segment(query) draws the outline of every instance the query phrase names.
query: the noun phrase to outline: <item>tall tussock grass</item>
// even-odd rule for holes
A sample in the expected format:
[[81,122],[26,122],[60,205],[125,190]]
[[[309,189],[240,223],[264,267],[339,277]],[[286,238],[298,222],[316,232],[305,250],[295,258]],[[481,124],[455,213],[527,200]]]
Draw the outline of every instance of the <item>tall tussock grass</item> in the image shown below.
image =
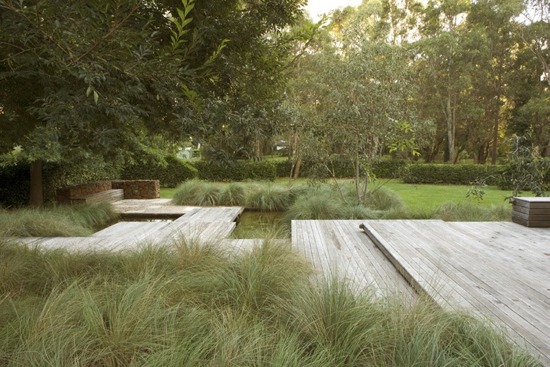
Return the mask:
[[37,209],[22,209],[4,210],[0,209],[0,236],[21,237],[53,237],[86,236],[91,234],[98,228],[114,220],[117,215],[110,204],[106,203],[100,203],[96,204],[86,204]]
[[447,221],[510,221],[511,217],[511,207],[508,205],[495,205],[488,207],[484,207],[470,203],[446,203],[437,208],[434,213],[434,217]]
[[0,366],[321,366],[537,366],[536,361],[512,345],[499,333],[466,315],[446,312],[423,300],[410,307],[395,299],[374,299],[368,290],[360,294],[351,290],[346,283],[335,278],[323,283],[315,277],[307,263],[288,246],[267,242],[249,252],[237,255],[215,244],[209,245],[180,241],[170,246],[146,247],[132,253],[74,253],[39,250],[4,242],[0,242]]

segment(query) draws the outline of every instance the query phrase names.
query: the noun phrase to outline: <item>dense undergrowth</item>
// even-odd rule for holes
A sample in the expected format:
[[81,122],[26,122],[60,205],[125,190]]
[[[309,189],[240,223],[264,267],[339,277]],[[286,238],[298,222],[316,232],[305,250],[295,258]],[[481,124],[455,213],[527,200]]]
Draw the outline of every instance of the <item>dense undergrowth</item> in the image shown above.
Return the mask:
[[6,210],[0,208],[0,237],[4,236],[9,237],[33,237],[37,236],[48,237],[86,236],[91,234],[100,227],[113,221],[117,215],[110,204],[106,203],[100,203],[96,204],[63,206],[37,209],[27,208]]
[[342,280],[319,282],[306,263],[287,246],[267,242],[250,252],[238,255],[226,252],[216,245],[199,246],[193,243],[179,242],[163,247],[145,247],[138,251],[126,253],[70,253],[63,251],[45,251],[0,241],[0,366],[320,366],[535,366],[536,362],[525,353],[507,342],[500,333],[466,315],[446,312],[421,299],[411,307],[394,298],[375,299],[368,290],[361,294],[353,293]]

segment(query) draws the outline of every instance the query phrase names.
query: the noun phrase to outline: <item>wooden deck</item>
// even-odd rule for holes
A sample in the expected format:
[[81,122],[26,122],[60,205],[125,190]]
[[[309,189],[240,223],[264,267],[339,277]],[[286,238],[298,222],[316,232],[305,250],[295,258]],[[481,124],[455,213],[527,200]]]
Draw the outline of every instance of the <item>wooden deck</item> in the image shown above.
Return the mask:
[[359,227],[362,221],[340,220],[328,220],[324,221],[312,220],[294,220],[292,224],[292,246],[302,252],[320,272],[320,276],[329,279],[334,276],[345,279],[356,290],[370,289],[376,296],[399,295],[410,301],[416,298],[416,295],[404,278],[400,275],[384,255],[362,231]]
[[434,221],[365,221],[363,225],[364,230],[416,289],[427,294],[443,308],[453,310],[465,310],[502,328],[510,338],[540,357],[543,364],[550,366],[550,229],[528,228],[509,222],[466,223]]
[[125,199],[112,203],[114,208],[124,219],[155,218],[177,218],[199,207],[173,205],[170,199]]
[[[397,295],[412,302],[417,298],[416,292],[426,294],[444,309],[464,311],[491,322],[504,330],[510,338],[540,357],[543,364],[550,366],[550,228],[530,228],[510,222],[445,222],[437,220],[414,221],[410,220],[360,221],[337,220],[331,221],[301,220],[292,222],[291,246],[305,255],[323,278],[338,276],[347,280],[351,286],[360,291],[367,288],[377,296]],[[102,250],[119,251],[139,248],[142,244],[155,245],[165,244],[182,237],[203,242],[217,242],[239,253],[249,251],[265,242],[260,239],[243,240],[229,238],[243,209],[239,207],[203,208],[174,206],[164,199],[151,200],[126,200],[116,203],[119,211],[139,216],[180,216],[173,221],[137,222],[120,222],[89,237],[69,238],[26,238],[17,241],[45,248],[63,248],[78,251]]]
[[[216,242],[228,238],[235,228],[237,219],[244,209],[240,207],[217,207],[213,208],[181,207],[171,211],[174,213],[178,210],[187,212],[175,220],[167,221],[134,222],[130,221],[117,223],[96,233],[89,237],[26,238],[18,239],[17,242],[48,249],[61,248],[74,251],[96,251],[101,250],[118,251],[135,249],[142,245],[154,245],[169,244],[182,238],[189,241],[210,242]],[[162,211],[167,214],[170,209]]]

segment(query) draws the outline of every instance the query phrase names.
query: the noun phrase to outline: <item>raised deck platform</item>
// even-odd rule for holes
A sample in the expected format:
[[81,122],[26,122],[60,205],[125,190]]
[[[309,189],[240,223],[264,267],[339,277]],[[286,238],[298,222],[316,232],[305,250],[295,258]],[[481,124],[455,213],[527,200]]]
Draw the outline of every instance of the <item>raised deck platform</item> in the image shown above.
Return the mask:
[[550,366],[550,230],[541,228],[527,228],[511,222],[496,222],[474,223],[434,221],[365,221],[362,226],[368,235],[388,257],[399,271],[418,291],[426,294],[443,308],[453,310],[464,310],[503,328],[511,339],[540,357],[544,365]]

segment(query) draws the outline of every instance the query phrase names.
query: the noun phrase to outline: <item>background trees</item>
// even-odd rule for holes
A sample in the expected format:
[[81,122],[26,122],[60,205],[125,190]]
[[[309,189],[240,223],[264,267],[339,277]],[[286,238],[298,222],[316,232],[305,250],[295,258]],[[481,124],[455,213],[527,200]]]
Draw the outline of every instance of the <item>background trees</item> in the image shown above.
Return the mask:
[[51,162],[62,165],[62,171],[85,179],[113,174],[112,169],[142,157],[156,158],[182,140],[200,142],[208,159],[228,161],[238,158],[261,158],[276,138],[288,140],[296,167],[307,154],[314,161],[323,162],[337,154],[353,159],[358,173],[366,173],[368,165],[380,155],[399,149],[418,152],[425,161],[473,159],[476,163],[497,163],[507,154],[507,138],[514,134],[526,135],[542,155],[550,154],[549,11],[548,0],[415,1],[411,0],[365,0],[361,6],[337,11],[319,24],[312,24],[301,11],[306,0],[222,0],[209,1],[175,0],[101,0],[58,3],[52,0],[0,0],[0,163],[27,162],[39,177],[41,164]]

